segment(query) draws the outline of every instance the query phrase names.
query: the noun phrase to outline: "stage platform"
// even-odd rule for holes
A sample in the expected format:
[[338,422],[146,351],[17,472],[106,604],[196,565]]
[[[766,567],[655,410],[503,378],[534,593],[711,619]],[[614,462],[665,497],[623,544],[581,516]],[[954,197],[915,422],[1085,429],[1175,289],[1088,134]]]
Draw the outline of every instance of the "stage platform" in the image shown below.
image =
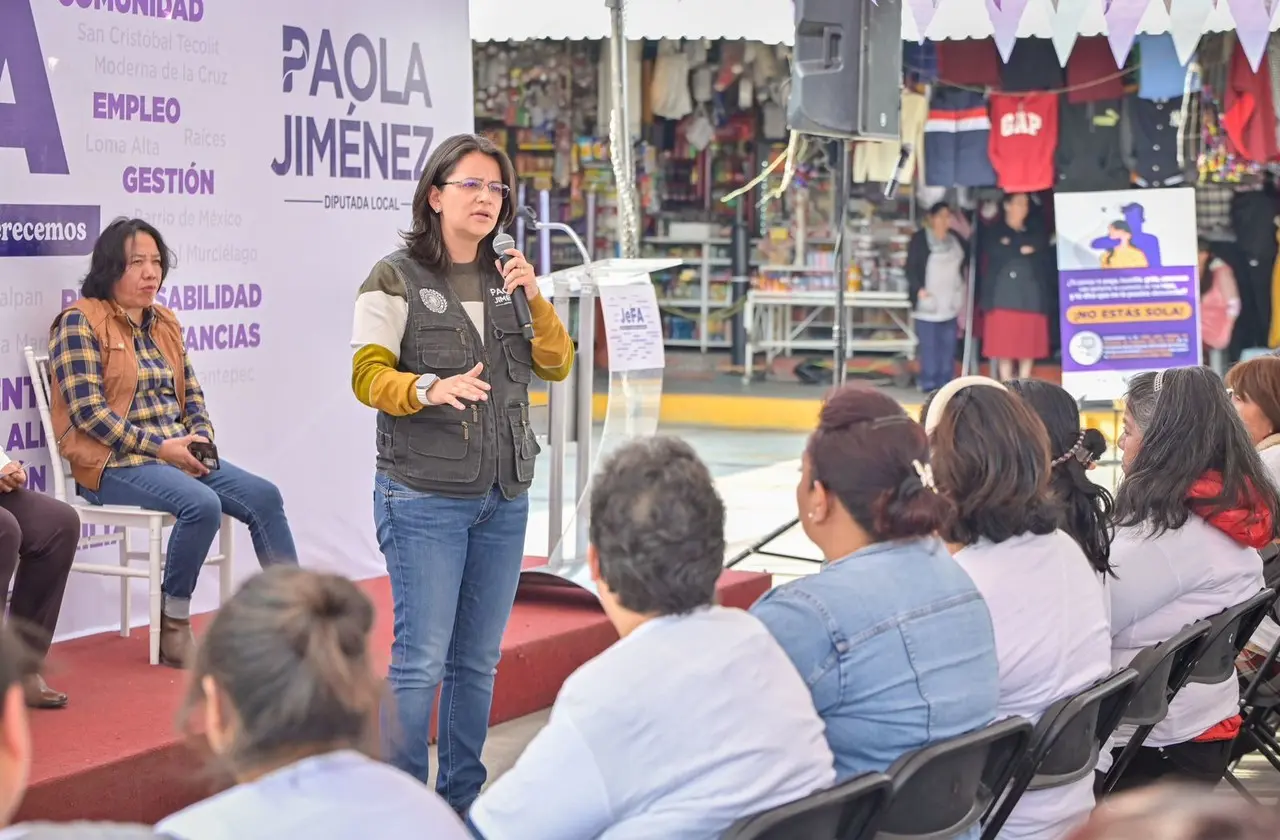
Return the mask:
[[[18,814],[18,820],[92,819],[151,823],[215,791],[218,782],[206,772],[207,761],[176,732],[176,720],[186,689],[184,672],[147,664],[147,630],[137,627],[128,640],[113,632],[55,644],[48,661],[49,682],[72,697],[66,710],[30,712],[35,758],[30,789]],[[539,586],[522,587],[504,641],[492,712],[492,723],[504,722],[550,706],[564,679],[576,668],[611,644],[617,637],[595,599],[579,589]],[[361,583],[379,609],[372,643],[377,670],[386,672],[392,631],[391,594],[386,577]],[[770,587],[770,575],[727,571],[719,584],[720,603],[746,608]],[[208,620],[206,616],[195,618],[197,635]]]

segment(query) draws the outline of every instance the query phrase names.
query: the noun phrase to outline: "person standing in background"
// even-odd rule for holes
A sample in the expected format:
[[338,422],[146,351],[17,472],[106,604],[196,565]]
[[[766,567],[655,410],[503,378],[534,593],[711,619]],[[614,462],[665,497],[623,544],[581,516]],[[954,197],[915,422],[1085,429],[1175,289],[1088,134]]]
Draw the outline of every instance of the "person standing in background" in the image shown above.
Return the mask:
[[969,256],[967,240],[952,229],[952,210],[945,201],[939,201],[930,208],[923,227],[914,234],[908,247],[906,270],[910,294],[915,306],[914,317],[920,357],[919,388],[926,393],[946,385],[954,377],[958,317],[966,305],[965,280]]
[[983,354],[997,361],[1000,380],[1014,379],[1014,362],[1017,361],[1017,379],[1031,378],[1035,360],[1049,356],[1048,296],[1051,285],[1045,269],[1049,240],[1039,223],[1029,219],[1030,202],[1026,193],[1008,193],[1002,199],[1003,217],[984,230],[981,251],[985,257],[979,279],[978,300],[983,313]]
[[[530,488],[539,447],[529,417],[529,386],[533,377],[561,381],[571,372],[575,347],[551,304],[540,295],[533,268],[515,248],[504,266],[493,249],[496,234],[514,219],[515,170],[506,154],[484,137],[467,134],[446,138],[430,156],[414,196],[412,225],[401,249],[378,261],[359,290],[354,309],[352,388],[358,400],[376,410],[377,470],[373,500],[377,537],[388,568],[393,593],[394,633],[389,679],[393,696],[383,714],[384,749],[391,763],[425,783],[428,779],[428,731],[437,689],[442,683],[437,791],[460,814],[469,807],[487,778],[480,756],[487,732],[501,640],[513,605],[523,558]],[[528,296],[535,338],[523,337],[511,298],[518,288]]]
[[1230,345],[1236,320],[1241,312],[1241,301],[1234,271],[1225,261],[1212,255],[1210,243],[1202,239],[1198,245],[1199,269],[1201,336],[1207,352],[1210,367],[1221,376],[1227,372],[1227,351]]

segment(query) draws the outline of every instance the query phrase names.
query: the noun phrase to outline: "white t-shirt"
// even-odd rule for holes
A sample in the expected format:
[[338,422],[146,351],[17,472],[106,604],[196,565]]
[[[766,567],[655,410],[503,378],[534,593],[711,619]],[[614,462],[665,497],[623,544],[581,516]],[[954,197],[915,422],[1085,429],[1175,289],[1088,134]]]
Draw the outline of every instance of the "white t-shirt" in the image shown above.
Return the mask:
[[711,606],[687,615],[652,619],[579,669],[563,685],[547,723],[510,770],[483,792],[470,811],[469,819],[487,840],[715,840],[738,818],[796,800],[834,783],[833,758],[807,688],[778,644],[759,620],[740,610]]
[[[998,717],[1021,716],[1035,724],[1051,704],[1085,689],[1112,673],[1110,636],[1103,585],[1077,543],[1067,533],[1058,531],[1045,535],[1022,535],[998,544],[983,540],[958,552],[955,559],[970,574],[989,607],[994,627],[1000,678]],[[1050,840],[1065,836],[1086,820],[1094,805],[1091,776],[1067,786],[1025,793],[998,836],[1004,840],[1019,838]]]
[[241,784],[187,808],[158,823],[156,832],[180,840],[275,840],[282,838],[306,838],[310,840],[345,840],[356,837],[380,838],[421,837],[436,840],[468,840],[468,833],[462,822],[439,796],[406,773],[353,751],[340,751],[305,759],[250,782]]
[[[1250,639],[1250,644],[1267,654],[1280,638],[1280,626],[1268,615],[1263,620]],[[1273,445],[1259,451],[1259,455],[1275,486],[1280,487],[1280,446]]]
[[[1239,604],[1258,593],[1263,586],[1262,561],[1256,550],[1241,545],[1194,514],[1182,527],[1153,538],[1138,528],[1118,528],[1110,552],[1116,578],[1109,582],[1113,637],[1112,661],[1117,667],[1127,665],[1140,650],[1168,639],[1188,625]],[[1148,747],[1168,746],[1189,741],[1238,712],[1239,688],[1234,678],[1215,685],[1189,683],[1174,698],[1165,719],[1155,726],[1145,743]],[[1134,730],[1121,726],[1113,740],[1113,747],[1125,744]]]

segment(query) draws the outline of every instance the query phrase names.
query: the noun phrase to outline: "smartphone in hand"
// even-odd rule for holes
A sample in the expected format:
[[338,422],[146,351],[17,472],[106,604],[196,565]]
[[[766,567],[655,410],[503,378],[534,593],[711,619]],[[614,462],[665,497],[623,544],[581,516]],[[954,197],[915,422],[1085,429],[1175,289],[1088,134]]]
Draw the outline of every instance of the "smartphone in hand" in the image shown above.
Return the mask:
[[190,443],[188,448],[192,455],[208,469],[212,471],[219,469],[220,465],[216,446],[212,442],[195,441]]

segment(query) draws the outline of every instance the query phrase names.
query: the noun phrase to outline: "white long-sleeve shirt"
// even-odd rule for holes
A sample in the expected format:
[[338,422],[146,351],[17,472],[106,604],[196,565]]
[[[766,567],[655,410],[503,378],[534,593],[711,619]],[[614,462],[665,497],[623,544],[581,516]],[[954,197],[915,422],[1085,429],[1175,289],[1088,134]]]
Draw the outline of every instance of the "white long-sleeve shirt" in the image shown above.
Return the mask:
[[[1188,625],[1242,603],[1263,588],[1262,561],[1256,550],[1241,545],[1194,514],[1181,528],[1153,537],[1140,528],[1118,528],[1111,549],[1111,560],[1116,576],[1107,586],[1111,601],[1112,661],[1117,666],[1127,665],[1140,650],[1166,640]],[[1153,747],[1169,746],[1189,741],[1238,712],[1239,691],[1236,679],[1213,685],[1190,683],[1177,693],[1164,720],[1155,726],[1144,745]],[[1123,745],[1132,734],[1132,728],[1120,727],[1112,746]]]

